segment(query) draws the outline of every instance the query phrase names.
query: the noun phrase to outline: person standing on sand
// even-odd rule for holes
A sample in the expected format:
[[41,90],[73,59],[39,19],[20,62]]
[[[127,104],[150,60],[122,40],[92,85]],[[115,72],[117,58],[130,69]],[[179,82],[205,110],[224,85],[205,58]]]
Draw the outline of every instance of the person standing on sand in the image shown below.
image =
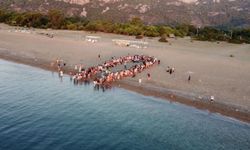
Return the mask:
[[60,61],[59,62],[59,58],[58,59],[57,57],[56,62],[58,65]]
[[125,61],[124,65],[124,69],[127,69],[127,63]]
[[147,75],[148,78],[146,79],[150,80],[151,78],[151,76],[149,72]]
[[61,69],[61,64],[59,62],[57,65],[58,69],[59,72]]
[[76,72],[78,70],[78,66],[76,64],[74,68],[75,70]]
[[188,82],[192,81],[191,80],[191,75],[189,75],[188,78]]
[[169,73],[170,71],[170,67],[168,65],[166,71],[167,72]]
[[98,58],[101,59],[101,55],[99,54],[98,53]]
[[172,72],[173,74],[175,69],[174,68],[170,68],[169,72],[171,76]]
[[140,78],[139,80],[139,84],[141,84],[142,83],[142,79]]
[[175,70],[174,66],[172,69],[171,67],[172,72],[173,74]]
[[59,73],[59,76],[62,77],[63,77],[63,73],[62,69]]
[[172,71],[172,67],[169,71],[169,72],[171,76],[173,69]]
[[82,69],[82,65],[79,65],[78,72],[79,73],[80,73]]

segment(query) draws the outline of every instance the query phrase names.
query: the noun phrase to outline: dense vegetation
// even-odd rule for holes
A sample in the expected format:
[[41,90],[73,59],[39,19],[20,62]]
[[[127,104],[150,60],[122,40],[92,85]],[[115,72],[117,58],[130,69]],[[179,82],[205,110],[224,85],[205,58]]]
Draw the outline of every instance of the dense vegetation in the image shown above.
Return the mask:
[[108,21],[96,20],[98,21],[89,21],[84,18],[78,17],[66,17],[61,11],[57,10],[50,10],[47,14],[43,14],[38,12],[28,12],[20,13],[0,10],[0,21],[11,25],[28,27],[41,28],[63,29],[74,30],[101,31],[102,32],[121,34],[128,35],[134,35],[136,36],[141,35],[151,37],[168,36],[172,34],[179,37],[190,36],[194,39],[198,40],[211,41],[226,41],[234,43],[250,43],[250,29],[242,29],[226,30],[222,30],[211,27],[197,28],[191,25],[184,24],[173,27],[165,25],[144,25],[140,18],[134,18],[126,23],[116,23]]

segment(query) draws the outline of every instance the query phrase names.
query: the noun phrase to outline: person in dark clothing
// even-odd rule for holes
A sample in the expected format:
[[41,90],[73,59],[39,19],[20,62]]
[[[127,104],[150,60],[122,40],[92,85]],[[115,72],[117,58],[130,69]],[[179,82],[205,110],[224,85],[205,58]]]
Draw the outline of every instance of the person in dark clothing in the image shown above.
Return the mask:
[[166,71],[167,72],[169,73],[170,71],[170,67],[168,65]]
[[151,77],[150,73],[147,74],[148,80],[152,79],[151,78]]
[[127,69],[127,63],[125,61],[124,65],[124,69]]
[[189,75],[188,78],[188,82],[192,81],[191,80],[191,75]]

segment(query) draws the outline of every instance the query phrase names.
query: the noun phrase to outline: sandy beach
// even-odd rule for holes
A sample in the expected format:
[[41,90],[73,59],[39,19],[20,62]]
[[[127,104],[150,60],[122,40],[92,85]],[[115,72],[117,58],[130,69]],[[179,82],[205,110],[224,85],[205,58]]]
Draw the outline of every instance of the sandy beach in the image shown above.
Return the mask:
[[[50,63],[58,58],[62,59],[66,62],[69,69],[76,64],[82,64],[86,67],[94,66],[108,60],[113,56],[120,57],[128,54],[142,54],[156,57],[161,60],[161,64],[143,72],[134,78],[130,78],[114,83],[114,85],[147,95],[165,98],[203,109],[207,109],[213,112],[216,112],[250,122],[250,45],[244,44],[239,45],[226,43],[207,42],[195,41],[191,42],[189,38],[168,39],[170,43],[159,43],[157,38],[150,39],[146,38],[142,41],[149,42],[148,47],[143,49],[142,48],[122,47],[115,45],[111,39],[136,40],[131,36],[126,36],[102,33],[91,33],[83,31],[47,30],[37,29],[26,32],[15,31],[15,27],[12,27],[2,24],[0,26],[0,58],[14,61],[47,69],[50,69]],[[102,38],[96,43],[91,43],[84,40],[86,35],[99,36]],[[170,76],[166,71],[167,66],[174,67],[176,72]],[[55,38],[50,38],[40,33],[53,33]],[[146,74],[151,73],[152,80],[148,81]],[[210,96],[214,96],[214,103],[209,102]],[[142,85],[137,84],[140,77],[142,80]],[[186,80],[191,73],[191,81]],[[98,59],[98,54],[101,54],[101,60]]]

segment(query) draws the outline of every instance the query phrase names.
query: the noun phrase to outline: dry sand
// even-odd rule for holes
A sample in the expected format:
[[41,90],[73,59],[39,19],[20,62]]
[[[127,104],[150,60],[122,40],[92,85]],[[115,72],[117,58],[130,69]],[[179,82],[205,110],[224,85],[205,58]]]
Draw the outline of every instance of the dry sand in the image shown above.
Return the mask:
[[[0,58],[15,60],[20,62],[47,68],[52,60],[56,60],[56,58],[60,58],[66,61],[68,66],[72,67],[76,64],[83,63],[86,67],[95,65],[111,58],[111,56],[121,56],[129,54],[142,54],[154,56],[161,60],[161,65],[152,68],[139,75],[135,78],[129,78],[115,84],[142,93],[162,97],[167,97],[187,104],[192,103],[190,104],[199,108],[204,108],[244,120],[250,120],[249,116],[250,112],[250,45],[244,44],[239,45],[226,43],[222,42],[218,44],[216,43],[195,41],[191,43],[189,38],[179,39],[169,39],[171,44],[159,43],[158,38],[150,39],[146,38],[143,40],[149,42],[148,48],[144,49],[140,49],[128,47],[120,47],[112,43],[112,39],[129,39],[134,40],[134,37],[125,36],[112,34],[100,33],[91,34],[87,32],[80,31],[50,30],[45,30],[37,29],[29,33],[14,32],[14,28],[1,23],[0,28]],[[88,35],[101,36],[100,41],[94,44],[87,42],[82,38]],[[170,75],[165,71],[167,66],[174,67],[176,70],[174,74]],[[37,33],[54,33],[55,37],[51,38]],[[152,78],[151,82],[146,80],[146,73],[151,73]],[[215,102],[211,104],[208,100],[210,96],[215,96]],[[193,72],[191,75],[191,82],[188,84],[188,72]],[[142,85],[138,84],[138,78],[142,78]],[[96,56],[101,53],[101,62]],[[235,57],[228,57],[232,54]],[[197,98],[202,96],[202,99]],[[225,111],[231,111],[228,113]]]

